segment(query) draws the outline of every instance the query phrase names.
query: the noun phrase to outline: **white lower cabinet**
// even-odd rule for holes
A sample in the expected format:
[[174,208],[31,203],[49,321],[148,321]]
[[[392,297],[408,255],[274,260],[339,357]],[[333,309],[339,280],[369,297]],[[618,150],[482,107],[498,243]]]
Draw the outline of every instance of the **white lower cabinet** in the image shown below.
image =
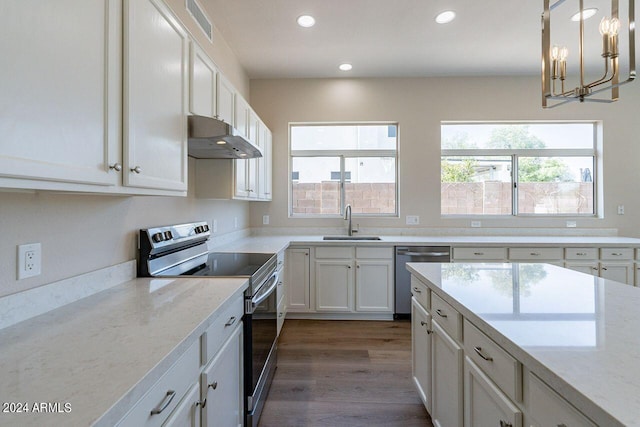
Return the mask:
[[431,321],[430,316],[415,298],[412,298],[412,378],[419,395],[428,412],[432,412],[432,407],[431,356]]
[[600,262],[600,277],[611,280],[623,283],[630,284],[634,283],[634,279],[633,262]]
[[235,426],[242,426],[244,419],[243,385],[242,328],[241,321],[229,338],[210,363],[204,368],[201,379],[201,400],[207,403],[202,405],[202,425],[207,427],[220,426],[228,427]]
[[506,396],[500,390],[468,357],[465,357],[464,367],[465,375],[464,386],[465,390],[464,405],[464,427],[490,426],[501,427],[522,427],[522,421],[523,415],[521,410]]
[[199,399],[200,393],[200,387],[199,383],[194,383],[186,395],[182,400],[164,424],[163,427],[201,427],[201,412],[200,408],[203,402]]
[[432,320],[432,393],[432,406],[431,417],[435,427],[458,427],[463,425],[463,348],[442,329],[436,321]]
[[172,412],[177,408],[178,404],[189,391],[191,387],[197,379],[200,368],[200,343],[197,339],[133,407],[117,425],[124,427],[143,427],[162,426]]
[[310,248],[289,248],[286,252],[285,286],[287,290],[287,310],[293,312],[308,312],[310,308]]
[[528,389],[529,395],[528,410],[526,422],[527,426],[536,427],[556,426],[577,427],[594,427],[597,425],[593,423],[563,398],[533,374],[529,372],[528,379]]
[[350,260],[315,260],[316,311],[321,311],[338,312],[353,311],[353,279],[352,268],[353,262]]

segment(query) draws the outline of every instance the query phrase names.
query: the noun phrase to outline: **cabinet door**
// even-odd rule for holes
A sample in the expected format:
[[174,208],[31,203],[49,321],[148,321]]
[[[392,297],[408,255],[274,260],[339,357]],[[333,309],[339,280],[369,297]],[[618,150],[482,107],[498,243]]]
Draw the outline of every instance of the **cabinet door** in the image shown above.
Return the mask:
[[291,311],[310,311],[310,248],[296,248],[294,249],[288,249],[286,253],[286,285],[288,300],[287,305],[287,309]]
[[375,261],[371,260],[366,261],[362,260],[356,260],[356,311],[381,312],[393,312],[393,262],[379,260]]
[[187,125],[188,71],[188,35],[162,0],[127,0],[125,10],[125,45],[124,66],[125,92],[124,107],[124,184],[129,186],[182,191],[187,190]]
[[248,138],[249,136],[249,115],[250,109],[249,105],[245,99],[237,93],[235,95],[235,104],[234,127],[244,136]]
[[635,283],[634,281],[635,286],[640,287],[640,263],[636,263],[634,264],[635,270]]
[[599,266],[597,261],[592,261],[590,262],[565,262],[565,268],[566,268],[592,275],[597,276],[599,275]]
[[244,199],[249,198],[250,192],[248,175],[249,173],[249,159],[234,159],[234,172],[235,176],[234,187],[234,198],[242,198]]
[[201,402],[199,398],[200,392],[200,388],[199,383],[195,383],[167,420],[163,425],[163,427],[201,427]]
[[202,374],[201,384],[202,400],[206,399],[206,405],[203,409],[202,420],[202,426],[242,426],[244,421],[244,411],[242,337],[242,325],[241,322],[211,362],[204,370]]
[[262,130],[263,136],[263,151],[261,179],[260,183],[259,192],[261,198],[268,201],[272,200],[272,179],[273,161],[272,132],[264,125]]
[[529,373],[528,378],[529,399],[526,425],[533,427],[559,426],[576,427],[595,427],[595,425],[561,396],[549,387],[533,374]]
[[315,267],[316,307],[317,311],[346,312],[353,310],[352,294],[353,292],[353,269],[351,260],[315,260]]
[[189,104],[191,113],[197,115],[212,117],[216,117],[216,84],[218,71],[212,61],[207,55],[196,43],[192,41],[190,53],[190,91]]
[[432,409],[432,402],[431,359],[431,317],[415,298],[412,298],[412,311],[411,315],[412,327],[412,378],[420,397],[428,412],[431,413]]
[[223,121],[233,126],[235,123],[234,119],[235,111],[235,90],[229,81],[224,77],[222,73],[218,73],[217,80],[217,89],[216,93],[217,97],[216,107],[218,118]]
[[253,158],[247,160],[247,182],[249,191],[248,197],[251,199],[257,199],[258,197],[259,168],[258,166],[259,158]]
[[464,382],[465,394],[464,405],[465,409],[464,418],[464,427],[489,426],[497,426],[522,427],[522,413],[500,390],[487,376],[483,374],[479,368],[467,357],[465,360],[465,378]]
[[249,141],[260,148],[264,147],[260,132],[260,125],[259,118],[255,112],[249,107],[248,116],[248,137]]
[[117,0],[63,0],[52,2],[33,0],[2,0],[0,8],[0,25],[2,32],[0,39],[0,55],[3,59],[0,74],[2,85],[0,100],[0,177],[93,184],[109,186],[120,183],[121,172],[112,171],[109,166],[121,162],[121,138],[120,134],[121,112],[121,2]]
[[435,427],[458,427],[462,425],[463,415],[463,350],[436,322],[432,321],[432,388],[432,420]]
[[600,277],[607,279],[616,281],[622,283],[629,284],[633,284],[633,263],[612,263],[602,262],[600,265]]

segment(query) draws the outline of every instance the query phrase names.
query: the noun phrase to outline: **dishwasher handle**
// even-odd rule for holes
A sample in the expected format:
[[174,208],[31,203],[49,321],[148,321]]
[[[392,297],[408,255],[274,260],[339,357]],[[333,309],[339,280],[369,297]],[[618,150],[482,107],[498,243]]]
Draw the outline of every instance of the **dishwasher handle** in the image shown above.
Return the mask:
[[421,252],[409,251],[405,251],[397,250],[397,255],[418,256],[428,256],[435,257],[444,256],[448,256],[451,254],[448,252]]

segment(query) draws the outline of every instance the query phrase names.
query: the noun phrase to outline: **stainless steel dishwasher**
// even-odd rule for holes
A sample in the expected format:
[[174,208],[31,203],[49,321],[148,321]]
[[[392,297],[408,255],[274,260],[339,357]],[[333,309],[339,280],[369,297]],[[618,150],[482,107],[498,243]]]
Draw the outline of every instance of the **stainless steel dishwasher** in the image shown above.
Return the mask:
[[395,246],[395,302],[394,319],[410,318],[411,310],[411,295],[410,274],[404,265],[408,262],[450,262],[450,247],[446,246]]

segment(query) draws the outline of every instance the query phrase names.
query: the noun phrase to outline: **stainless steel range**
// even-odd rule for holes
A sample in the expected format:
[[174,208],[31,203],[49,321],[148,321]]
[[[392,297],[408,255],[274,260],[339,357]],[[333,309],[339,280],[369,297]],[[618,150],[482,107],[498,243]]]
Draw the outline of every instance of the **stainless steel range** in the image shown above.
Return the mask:
[[258,422],[276,367],[277,308],[276,289],[279,278],[276,270],[277,258],[275,254],[222,252],[209,252],[207,245],[210,235],[209,227],[206,222],[193,223],[141,229],[139,234],[138,277],[194,276],[199,277],[246,277],[249,281],[249,286],[245,293],[244,338],[244,360],[245,422],[246,426],[256,426]]

